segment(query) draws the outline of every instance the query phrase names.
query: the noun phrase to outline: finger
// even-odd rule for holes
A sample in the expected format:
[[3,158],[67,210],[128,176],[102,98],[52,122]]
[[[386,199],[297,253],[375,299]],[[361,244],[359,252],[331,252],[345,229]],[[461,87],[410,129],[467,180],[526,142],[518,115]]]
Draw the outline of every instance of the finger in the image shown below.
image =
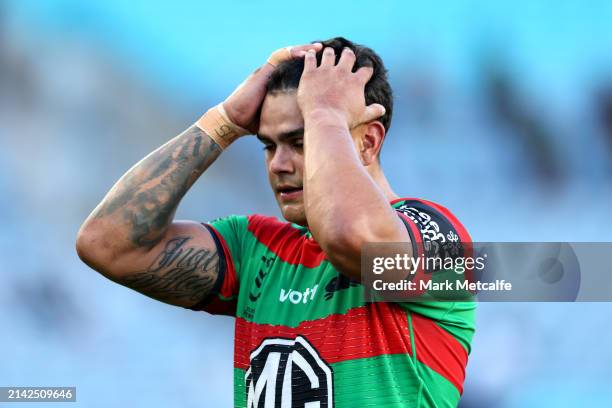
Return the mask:
[[320,66],[323,67],[333,67],[335,64],[335,53],[333,48],[329,47],[325,47],[323,51],[323,55],[322,57]]
[[355,73],[360,80],[364,84],[368,82],[372,76],[374,71],[373,67],[369,66],[364,66],[360,68]]
[[307,46],[312,46],[315,50],[317,52],[322,50],[323,48],[323,44],[319,42],[315,42],[310,44]]
[[267,61],[267,63],[268,63],[274,67],[278,66],[281,63],[292,58],[292,52],[291,54],[292,47],[284,47],[273,52],[269,57]]
[[386,109],[380,104],[375,103],[366,107],[364,114],[361,119],[359,123],[367,123],[374,120],[378,119],[386,113]]
[[356,58],[355,54],[354,53],[350,48],[346,47],[342,51],[340,59],[338,63],[338,67],[341,67],[345,69],[350,72],[351,72],[355,62]]
[[316,67],[316,54],[314,50],[310,50],[306,52],[306,53],[304,61],[304,72],[308,72],[314,70]]
[[316,52],[320,51],[323,47],[322,43],[317,43],[301,45],[296,46],[292,46],[290,51],[293,58],[300,58],[304,57],[307,51],[311,49],[315,51]]

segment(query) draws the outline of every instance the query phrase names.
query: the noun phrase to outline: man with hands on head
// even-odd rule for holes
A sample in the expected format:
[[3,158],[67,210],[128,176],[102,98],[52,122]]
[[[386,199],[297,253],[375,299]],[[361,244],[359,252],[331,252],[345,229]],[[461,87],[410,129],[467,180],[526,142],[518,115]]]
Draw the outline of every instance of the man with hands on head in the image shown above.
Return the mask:
[[[339,37],[326,41],[279,49],[222,103],[211,109],[195,124],[138,162],[117,182],[82,225],[77,240],[77,252],[83,261],[110,279],[163,302],[195,310],[236,317],[234,368],[235,407],[317,406],[324,407],[437,407],[458,405],[474,327],[474,305],[467,302],[366,302],[360,282],[360,250],[367,242],[406,242],[413,256],[420,256],[426,247],[449,240],[469,242],[468,232],[447,209],[430,201],[400,197],[393,192],[378,160],[392,114],[392,95],[382,60],[370,49]],[[207,223],[174,220],[175,209],[189,188],[229,145],[246,134],[256,134],[264,145],[268,178],[286,223],[265,215],[230,216]]]

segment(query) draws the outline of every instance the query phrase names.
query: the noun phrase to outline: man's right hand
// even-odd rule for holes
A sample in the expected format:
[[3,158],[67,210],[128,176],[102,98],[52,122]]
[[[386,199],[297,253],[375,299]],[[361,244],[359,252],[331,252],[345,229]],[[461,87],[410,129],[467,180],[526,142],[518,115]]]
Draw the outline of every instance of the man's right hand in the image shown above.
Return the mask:
[[289,47],[275,51],[264,65],[260,67],[255,71],[241,84],[236,89],[223,103],[223,107],[230,121],[236,125],[249,131],[253,134],[256,133],[259,126],[259,110],[266,94],[266,85],[271,73],[275,70],[275,65],[285,60],[292,58],[303,58],[308,50],[320,51],[322,48],[322,43],[316,43]]

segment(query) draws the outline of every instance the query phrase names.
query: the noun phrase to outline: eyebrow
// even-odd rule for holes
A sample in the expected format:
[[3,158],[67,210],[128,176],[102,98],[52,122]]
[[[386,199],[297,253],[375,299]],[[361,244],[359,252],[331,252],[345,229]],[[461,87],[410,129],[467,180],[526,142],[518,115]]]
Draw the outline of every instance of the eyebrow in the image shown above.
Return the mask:
[[[279,135],[278,138],[279,141],[282,142],[295,138],[299,137],[303,137],[304,131],[303,127],[288,132],[284,132]],[[273,141],[271,137],[260,133],[255,136],[262,142],[271,142]]]

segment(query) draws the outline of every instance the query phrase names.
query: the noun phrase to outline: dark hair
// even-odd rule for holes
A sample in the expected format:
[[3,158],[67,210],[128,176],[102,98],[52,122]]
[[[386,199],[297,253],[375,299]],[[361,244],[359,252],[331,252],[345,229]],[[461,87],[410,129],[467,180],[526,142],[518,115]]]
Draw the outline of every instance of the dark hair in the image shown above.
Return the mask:
[[[392,116],[393,104],[393,98],[392,91],[387,78],[387,72],[382,60],[372,49],[352,42],[342,37],[336,37],[325,41],[312,41],[322,43],[324,48],[329,46],[335,50],[337,64],[344,47],[348,47],[354,52],[356,59],[353,72],[364,66],[373,66],[374,70],[372,77],[365,86],[365,101],[367,105],[374,103],[382,104],[386,110],[386,114],[379,119],[387,132],[389,128]],[[273,72],[267,84],[267,92],[271,93],[276,92],[284,92],[297,89],[304,66],[303,59],[293,59],[279,64]],[[318,66],[320,64],[322,55],[322,50],[316,54]]]

